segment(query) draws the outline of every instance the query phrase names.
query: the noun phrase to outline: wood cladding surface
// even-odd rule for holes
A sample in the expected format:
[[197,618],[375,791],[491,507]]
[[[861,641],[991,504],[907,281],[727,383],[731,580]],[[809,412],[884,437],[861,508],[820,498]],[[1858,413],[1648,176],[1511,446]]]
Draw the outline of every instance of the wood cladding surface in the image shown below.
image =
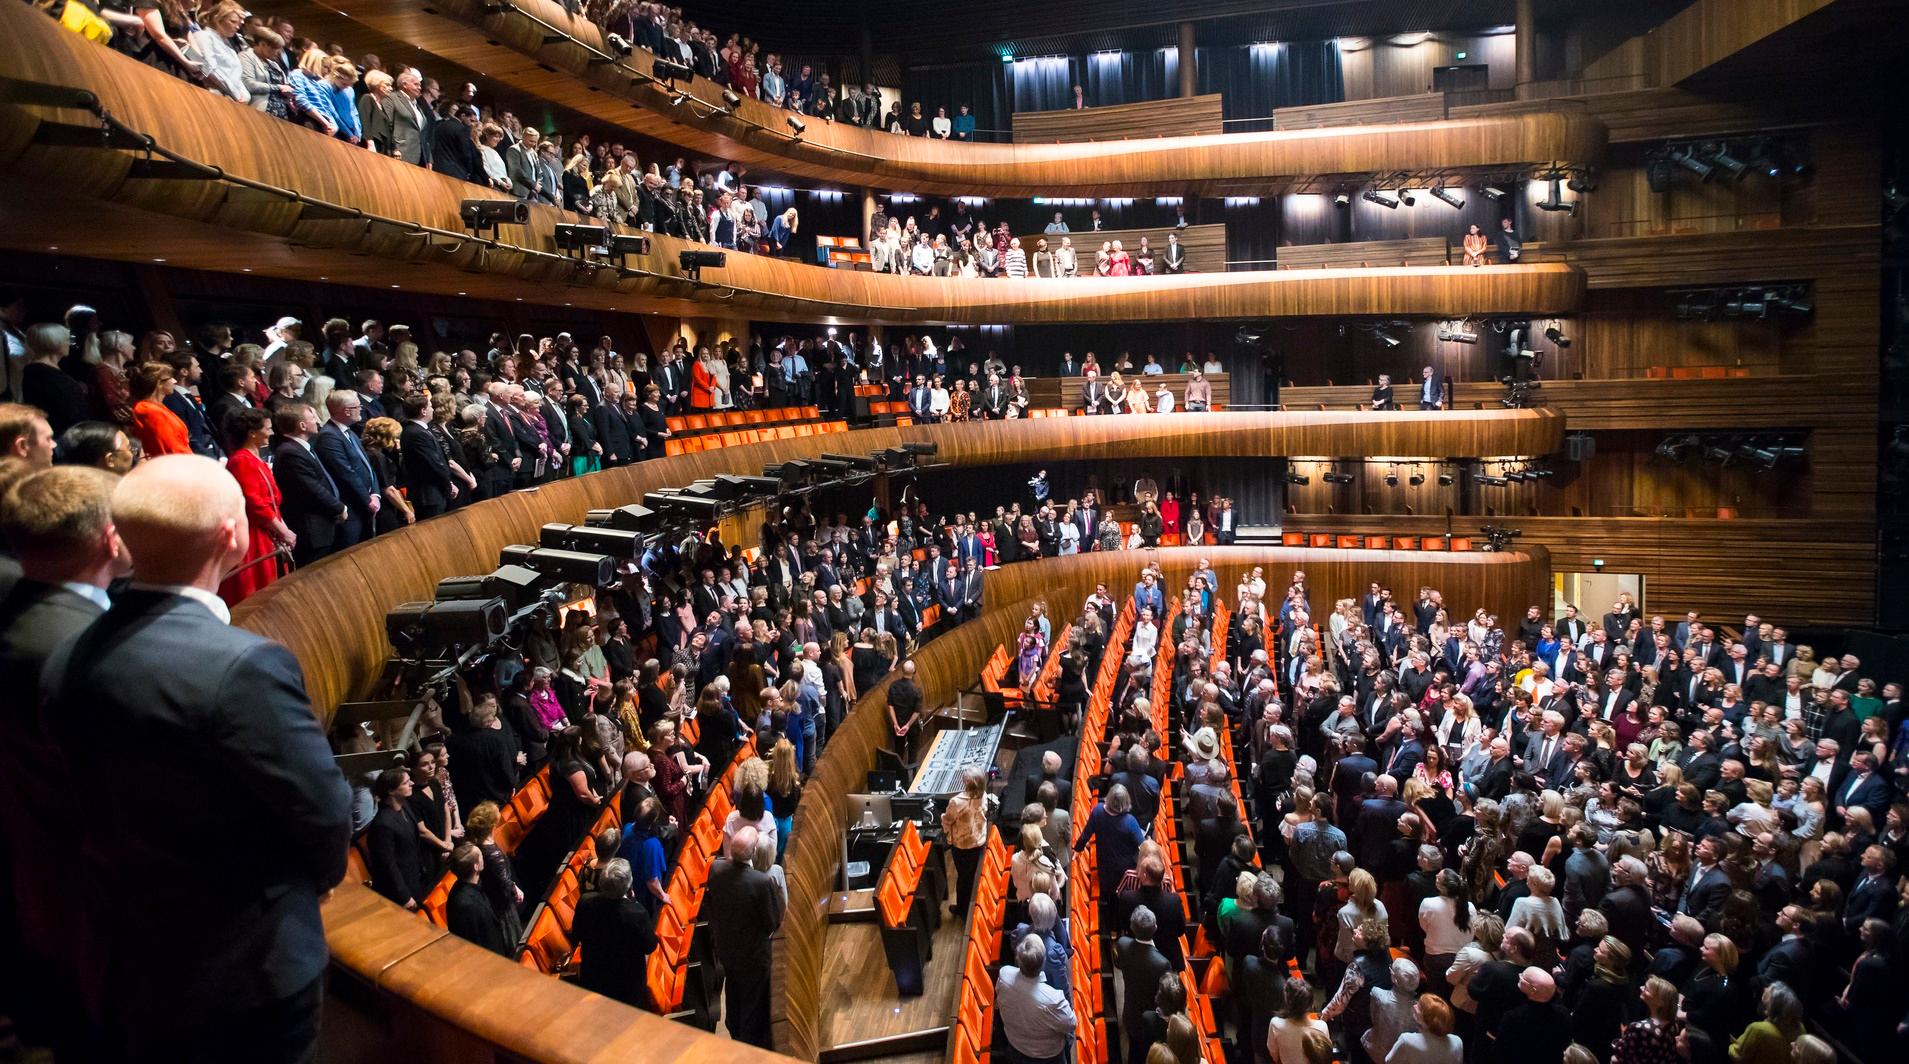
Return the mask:
[[29,9],[5,8],[0,25],[24,46],[0,54],[0,75],[30,83],[84,88],[121,121],[165,147],[228,174],[392,220],[391,224],[318,210],[269,192],[238,188],[203,177],[149,177],[132,151],[35,143],[51,122],[85,126],[97,122],[83,111],[19,104],[0,107],[0,152],[8,191],[44,203],[31,189],[59,186],[65,193],[4,231],[10,246],[139,261],[162,248],[170,265],[230,271],[236,261],[261,274],[517,300],[527,283],[544,286],[538,300],[697,317],[743,309],[759,319],[846,317],[887,321],[1000,323],[1248,317],[1270,314],[1453,314],[1479,312],[1560,312],[1573,308],[1582,290],[1574,267],[1548,263],[1482,276],[1457,269],[1362,271],[1291,278],[1268,273],[1034,280],[916,278],[824,269],[790,260],[735,254],[702,285],[683,279],[677,257],[689,244],[654,235],[650,252],[625,260],[633,272],[589,267],[551,252],[556,223],[584,220],[552,208],[532,207],[528,225],[502,227],[501,238],[515,248],[489,247],[477,240],[417,231],[417,224],[457,234],[461,200],[494,197],[493,192],[337,142],[200,90],[64,31]]
[[[1519,115],[1415,125],[1369,126],[1318,135],[1311,131],[1060,144],[972,144],[906,137],[809,118],[800,139],[791,137],[784,110],[746,99],[734,115],[702,117],[691,106],[671,107],[671,95],[635,76],[648,74],[654,57],[640,47],[621,65],[590,62],[603,54],[600,29],[550,0],[520,0],[497,14],[479,0],[440,0],[427,7],[399,0],[329,0],[335,18],[342,16],[529,93],[698,152],[786,175],[922,193],[1027,197],[1086,187],[1101,195],[1262,193],[1281,178],[1329,174],[1538,165],[1558,160],[1596,162],[1604,144],[1600,125],[1573,115]],[[712,105],[720,101],[720,88],[700,77],[682,86]],[[324,20],[299,28],[323,39]]]
[[1444,265],[1452,261],[1450,238],[1441,236],[1391,240],[1283,246],[1275,251],[1279,269],[1296,269],[1400,265],[1409,266]]
[[1017,111],[1011,116],[1013,141],[1017,143],[1083,142],[1146,139],[1164,136],[1210,136],[1224,134],[1221,94],[1213,94],[1182,98],[1171,98],[1089,108],[1045,111]]
[[[1232,546],[1089,553],[1012,565],[988,572],[985,582],[986,613],[924,644],[914,657],[926,707],[942,707],[969,685],[994,649],[1018,633],[1032,603],[1045,600],[1057,624],[1075,615],[1095,583],[1105,583],[1117,597],[1129,593],[1141,566],[1150,561],[1162,567],[1166,589],[1179,588],[1204,558],[1212,561],[1226,596],[1245,570],[1261,565],[1270,588],[1285,588],[1297,569],[1306,572],[1314,606],[1322,610],[1335,598],[1358,596],[1372,579],[1397,589],[1440,588],[1447,600],[1468,610],[1482,605],[1504,617],[1520,617],[1526,604],[1549,601],[1549,561],[1543,549],[1496,553],[1451,553]],[[785,864],[790,899],[773,987],[772,1010],[778,1050],[802,1059],[814,1059],[820,1051],[821,990],[827,899],[835,885],[846,824],[843,795],[861,790],[886,737],[885,693],[892,677],[862,695],[832,738],[805,786]]]
[[1284,130],[1311,129],[1374,124],[1437,121],[1447,119],[1447,101],[1445,92],[1424,92],[1410,95],[1345,101],[1323,104],[1277,108],[1273,112],[1275,128]]

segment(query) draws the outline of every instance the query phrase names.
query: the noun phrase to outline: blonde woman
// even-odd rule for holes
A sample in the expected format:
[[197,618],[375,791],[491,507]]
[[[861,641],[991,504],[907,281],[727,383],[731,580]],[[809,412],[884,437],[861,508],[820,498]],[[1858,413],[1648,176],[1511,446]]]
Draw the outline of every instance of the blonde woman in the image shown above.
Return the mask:
[[1030,878],[1036,871],[1043,871],[1052,877],[1057,891],[1065,886],[1066,874],[1059,862],[1047,845],[1041,824],[1028,823],[1021,826],[1018,848],[1011,859],[1010,870],[1013,898],[1024,901],[1031,897]]
[[1337,911],[1337,932],[1334,949],[1334,957],[1340,964],[1350,964],[1356,951],[1355,932],[1365,921],[1376,921],[1383,926],[1388,920],[1386,907],[1378,898],[1378,884],[1372,873],[1364,869],[1353,869],[1348,880],[1349,899]]
[[988,841],[994,799],[987,792],[987,776],[979,770],[970,769],[963,773],[963,790],[948,801],[941,816],[942,829],[953,854],[956,871],[956,891],[951,910],[957,917],[965,915],[972,901],[974,884],[980,861]]
[[625,187],[622,172],[613,168],[605,172],[590,196],[590,212],[600,220],[613,225],[627,224],[627,217],[620,199]]
[[791,206],[777,216],[769,226],[762,247],[763,253],[775,256],[790,254],[799,226],[799,219],[797,209]]
[[365,92],[356,99],[356,106],[367,149],[380,152],[389,152],[392,136],[391,120],[384,106],[396,83],[390,74],[382,70],[373,69],[366,72],[363,81]]
[[1126,409],[1128,413],[1143,414],[1151,412],[1151,400],[1140,377],[1136,376],[1128,382],[1125,398]]

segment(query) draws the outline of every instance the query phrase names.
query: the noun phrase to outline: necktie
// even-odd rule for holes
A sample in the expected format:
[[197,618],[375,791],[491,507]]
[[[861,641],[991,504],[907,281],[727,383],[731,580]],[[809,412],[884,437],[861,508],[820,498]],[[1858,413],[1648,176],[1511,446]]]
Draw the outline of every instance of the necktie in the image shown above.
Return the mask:
[[340,429],[341,433],[346,441],[346,445],[365,472],[368,480],[375,482],[375,476],[362,449],[361,444],[356,435],[347,429]]

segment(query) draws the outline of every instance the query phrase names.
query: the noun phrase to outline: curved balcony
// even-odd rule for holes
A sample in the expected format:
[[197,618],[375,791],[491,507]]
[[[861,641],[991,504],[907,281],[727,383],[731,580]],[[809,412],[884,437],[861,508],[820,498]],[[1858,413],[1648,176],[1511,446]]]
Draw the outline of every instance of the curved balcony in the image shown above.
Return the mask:
[[326,40],[328,31],[376,47],[387,56],[416,47],[523,92],[692,151],[796,177],[930,194],[1023,198],[1085,190],[1101,196],[1262,194],[1324,176],[1526,169],[1559,164],[1595,165],[1602,157],[1607,134],[1601,122],[1581,115],[1538,113],[1392,125],[1059,144],[979,144],[911,138],[808,118],[799,137],[787,124],[788,111],[748,99],[731,113],[722,110],[722,87],[700,77],[676,85],[699,102],[673,103],[674,92],[651,76],[654,55],[640,48],[623,58],[608,48],[599,27],[550,0],[436,0],[428,5],[402,0],[306,0],[285,11],[303,31]]
[[1555,314],[1576,310],[1583,286],[1575,266],[1551,263],[1492,268],[1430,267],[1011,281],[914,277],[832,270],[788,260],[730,253],[727,266],[696,280],[683,275],[678,252],[700,246],[653,235],[649,251],[615,263],[582,261],[554,251],[554,226],[583,219],[552,208],[532,207],[527,225],[504,225],[493,239],[464,232],[458,211],[463,199],[496,197],[488,190],[344,144],[205,92],[67,32],[27,7],[0,12],[0,26],[15,43],[0,61],[0,188],[35,209],[16,212],[0,239],[16,248],[286,277],[512,301],[526,298],[526,282],[539,286],[534,301],[692,316],[741,313],[760,319],[1008,324],[1083,321],[1227,319],[1291,315],[1396,315]]

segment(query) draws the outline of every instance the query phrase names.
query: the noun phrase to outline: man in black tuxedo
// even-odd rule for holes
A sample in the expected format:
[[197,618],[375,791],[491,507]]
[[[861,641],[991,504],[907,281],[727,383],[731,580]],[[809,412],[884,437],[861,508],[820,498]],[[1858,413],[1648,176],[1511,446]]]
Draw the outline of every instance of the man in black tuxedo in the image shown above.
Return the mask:
[[577,903],[572,925],[572,938],[584,949],[579,981],[580,986],[635,1007],[648,1009],[651,1005],[646,979],[646,960],[657,944],[651,916],[645,906],[632,895],[632,871],[627,860],[620,858],[607,862],[599,878],[597,890]]
[[703,909],[714,938],[714,957],[723,969],[725,984],[724,1020],[734,1040],[766,1049],[773,1047],[769,1018],[770,951],[765,947],[782,922],[786,905],[774,879],[751,866],[758,832],[747,825],[737,831],[727,848],[727,857],[714,862],[709,873]]
[[[133,560],[134,582],[102,617],[54,655],[45,672],[47,716],[66,759],[106,774],[115,786],[77,788],[67,797],[80,832],[80,863],[65,870],[86,906],[81,927],[96,950],[80,951],[82,984],[108,1057],[127,1061],[196,1060],[304,1061],[313,1051],[328,956],[318,899],[343,878],[350,830],[350,795],[310,705],[298,663],[283,646],[231,626],[216,587],[250,545],[243,494],[216,461],[174,454],[140,464],[114,489],[111,517]],[[190,810],[195,830],[184,833],[154,809]]]
[[606,468],[625,465],[642,457],[641,449],[634,444],[634,437],[641,434],[635,430],[619,402],[603,402],[592,409],[599,442],[603,446],[602,463]]
[[1575,605],[1567,604],[1564,608],[1564,613],[1554,626],[1554,631],[1561,640],[1575,645],[1583,639],[1587,630],[1587,625],[1578,615],[1578,610]]
[[1105,408],[1108,404],[1108,386],[1101,381],[1097,373],[1090,371],[1083,380],[1081,398],[1081,408],[1084,414],[1095,415],[1106,412]]
[[404,424],[401,431],[402,468],[399,476],[418,519],[441,515],[458,494],[446,456],[431,430],[432,406],[428,394],[417,394],[404,400]]
[[1606,916],[1610,933],[1632,948],[1634,962],[1641,964],[1651,937],[1654,920],[1648,889],[1648,870],[1641,859],[1633,855],[1627,855],[1612,864],[1611,873],[1612,889],[1597,902],[1598,909]]
[[280,510],[285,523],[296,536],[292,557],[300,567],[308,565],[333,551],[339,529],[351,516],[338,486],[315,453],[312,442],[317,430],[317,415],[310,405],[301,403],[282,404],[272,416],[277,439],[272,449],[273,473],[281,494]]
[[991,372],[988,378],[988,385],[983,389],[980,404],[986,420],[999,420],[1006,417],[1007,393],[998,376]]
[[373,470],[355,431],[363,416],[360,397],[354,391],[338,390],[326,397],[330,419],[311,442],[313,451],[338,488],[350,516],[337,526],[337,549],[344,549],[369,537],[373,533],[375,517],[381,505],[381,497]]
[[[1350,834],[1366,789],[1365,779],[1368,774],[1377,774],[1378,762],[1364,754],[1365,742],[1362,735],[1350,735],[1345,741],[1345,753],[1332,766],[1327,786],[1334,797],[1334,823],[1344,825]],[[1341,696],[1341,705],[1348,701],[1350,696]]]
[[478,118],[477,108],[467,104],[458,104],[452,108],[450,117],[432,124],[429,147],[432,169],[458,179],[475,183],[486,183],[481,159],[472,135],[472,129]]
[[11,874],[0,890],[11,902],[0,908],[0,940],[19,944],[18,951],[2,962],[9,970],[0,980],[20,991],[14,1019],[26,1044],[60,1049],[84,1029],[73,944],[78,896],[66,876],[78,859],[68,794],[72,784],[36,697],[43,665],[56,649],[85,629],[110,605],[105,588],[126,571],[126,557],[111,519],[110,499],[118,477],[90,466],[60,466],[28,474],[12,491],[9,505],[0,511],[0,536],[10,546],[20,567],[20,576],[0,593],[0,689],[13,693],[0,709],[0,874]]
[[1391,840],[1398,837],[1397,821],[1410,808],[1397,797],[1398,782],[1390,776],[1380,775],[1375,782],[1373,796],[1362,803],[1359,810],[1353,839],[1361,868],[1378,869],[1385,866]]
[[977,561],[970,559],[966,565],[961,578],[961,598],[960,605],[963,621],[975,618],[982,609],[984,589],[983,584],[983,573]]

